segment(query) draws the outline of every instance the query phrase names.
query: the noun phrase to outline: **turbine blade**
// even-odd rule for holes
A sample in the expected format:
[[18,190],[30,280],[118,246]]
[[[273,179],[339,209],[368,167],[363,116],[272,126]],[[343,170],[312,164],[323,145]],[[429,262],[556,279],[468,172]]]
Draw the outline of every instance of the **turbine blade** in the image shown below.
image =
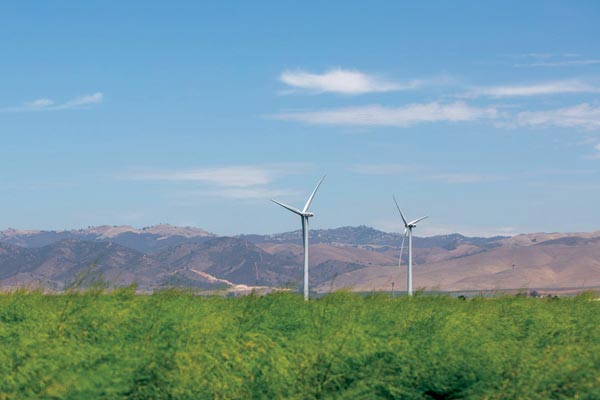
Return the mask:
[[394,195],[393,197],[395,202],[398,210],[401,216],[404,223],[405,227],[408,227],[408,224],[400,209],[400,208],[396,199]]
[[407,228],[406,227],[404,233],[403,237],[400,251],[399,262],[399,266],[401,266],[402,258],[403,249],[406,236],[407,232]]
[[413,225],[419,222],[420,221],[425,219],[429,217],[428,216],[424,216],[424,217],[418,219],[411,222],[410,223],[409,225]]
[[270,200],[276,204],[280,205],[280,206],[301,216],[304,214],[299,210],[293,207],[287,205],[283,203],[279,202],[275,200]]
[[310,196],[302,211],[303,213],[307,212],[316,193],[319,187],[325,178],[325,176],[323,176],[319,182]]

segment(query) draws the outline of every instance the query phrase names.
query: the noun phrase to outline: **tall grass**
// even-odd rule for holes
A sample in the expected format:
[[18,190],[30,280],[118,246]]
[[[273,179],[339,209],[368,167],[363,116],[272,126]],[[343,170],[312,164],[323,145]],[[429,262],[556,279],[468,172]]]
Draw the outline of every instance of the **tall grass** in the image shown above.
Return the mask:
[[22,291],[0,295],[0,399],[301,399],[338,398],[381,399],[600,399],[600,303],[587,296],[556,300],[513,297],[463,300],[440,296],[420,296],[391,299],[382,295],[365,297],[341,291],[306,303],[297,295],[286,293],[235,298],[203,297],[172,289],[147,296],[135,295],[133,287],[108,293],[98,290],[51,295]]

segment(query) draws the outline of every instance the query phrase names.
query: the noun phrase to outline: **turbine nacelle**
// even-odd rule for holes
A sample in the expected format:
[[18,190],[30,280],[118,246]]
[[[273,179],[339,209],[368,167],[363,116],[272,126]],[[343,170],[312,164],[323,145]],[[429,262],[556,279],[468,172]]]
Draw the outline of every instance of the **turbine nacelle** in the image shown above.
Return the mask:
[[416,227],[416,224],[424,219],[428,218],[428,216],[425,216],[410,222],[407,222],[401,210],[395,197],[394,195],[393,197],[396,205],[406,229],[408,229],[412,230],[412,228]]
[[409,229],[411,229],[417,226],[417,223],[429,217],[425,216],[423,217],[418,219],[410,222],[407,224],[405,224],[405,227]]
[[308,199],[303,209],[301,210],[272,199],[271,201],[276,204],[294,213],[303,217],[313,217],[314,215],[313,213],[308,211],[316,192],[321,184],[325,178],[325,176],[323,176],[317,185]]

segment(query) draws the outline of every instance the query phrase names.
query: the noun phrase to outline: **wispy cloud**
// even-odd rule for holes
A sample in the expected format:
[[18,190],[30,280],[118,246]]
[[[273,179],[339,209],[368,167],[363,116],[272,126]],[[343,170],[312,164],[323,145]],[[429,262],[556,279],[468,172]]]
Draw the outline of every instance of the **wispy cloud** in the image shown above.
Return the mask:
[[584,158],[591,159],[600,159],[600,143],[598,143],[593,146],[594,153],[588,155]]
[[300,70],[282,72],[279,77],[280,81],[297,90],[315,93],[337,93],[351,95],[380,92],[386,92],[413,89],[418,87],[422,82],[418,80],[413,80],[406,83],[400,83],[383,79],[379,77],[354,70],[346,70],[339,68],[332,69],[320,74],[307,72]]
[[545,168],[543,169],[531,170],[523,171],[516,175],[517,178],[526,178],[526,179],[542,177],[551,177],[574,176],[582,176],[596,174],[600,173],[600,171],[593,169],[571,169],[549,168]]
[[301,122],[309,124],[320,125],[378,126],[407,127],[421,123],[442,122],[461,122],[492,118],[497,117],[497,110],[492,107],[483,108],[469,106],[463,102],[443,103],[433,102],[421,104],[411,104],[401,107],[387,107],[379,105],[372,105],[313,111],[298,111],[281,113],[270,116],[275,119]]
[[23,108],[34,109],[40,109],[48,107],[50,107],[54,105],[54,101],[50,99],[42,98],[30,102],[26,102],[23,107]]
[[524,85],[509,85],[482,87],[475,88],[457,97],[470,98],[484,96],[497,98],[504,97],[521,97],[547,95],[583,93],[600,93],[600,87],[578,80],[563,80],[536,84]]
[[542,59],[550,58],[554,56],[552,53],[545,53],[529,52],[531,53],[524,54],[519,57],[523,58],[527,58]]
[[351,171],[366,175],[399,175],[415,174],[422,180],[436,181],[448,184],[470,184],[494,181],[505,179],[505,177],[498,175],[470,173],[436,172],[426,167],[414,165],[400,164],[361,164],[350,167]]
[[258,199],[276,197],[284,197],[295,196],[297,192],[286,189],[275,189],[270,186],[278,179],[286,176],[307,172],[308,166],[304,164],[280,164],[276,165],[239,165],[164,171],[151,171],[131,172],[120,175],[116,178],[126,180],[178,182],[194,182],[206,185],[205,189],[181,192],[180,195],[184,197],[219,197],[237,199]]
[[0,112],[6,113],[9,112],[24,112],[47,111],[51,111],[72,109],[83,108],[92,105],[102,103],[104,95],[100,92],[95,92],[97,93],[83,95],[69,100],[62,103],[57,103],[53,100],[48,98],[41,98],[30,101],[18,106],[0,108]]
[[583,66],[600,64],[600,59],[594,58],[585,58],[580,54],[569,52],[564,53],[530,53],[517,56],[517,58],[524,59],[527,61],[512,65],[515,67],[562,67]]
[[443,173],[439,174],[435,174],[427,176],[427,178],[433,180],[449,184],[469,184],[489,182],[501,180],[506,179],[502,176],[498,175],[483,174],[469,173]]
[[561,67],[578,66],[582,66],[600,64],[600,59],[588,59],[586,60],[572,60],[550,61],[544,61],[536,62],[524,65],[518,65],[518,66],[541,67]]
[[81,96],[70,100],[64,103],[55,106],[56,109],[70,109],[82,107],[94,104],[98,104],[102,102],[104,95],[100,91],[95,93]]
[[269,184],[281,176],[289,175],[292,171],[302,167],[297,165],[277,166],[238,165],[236,166],[230,166],[163,171],[150,171],[125,174],[122,178],[134,180],[175,181],[192,181],[208,183],[219,186],[232,187],[246,187]]
[[294,197],[299,196],[298,192],[293,190],[275,189],[264,187],[253,187],[249,188],[225,188],[227,189],[209,191],[202,193],[206,196],[222,197],[227,198],[245,200],[259,199],[282,198],[293,196]]
[[584,103],[572,107],[562,108],[553,110],[539,111],[530,111],[518,113],[515,119],[516,125],[523,126],[547,126],[570,127],[577,127],[592,130],[600,129],[600,106]]
[[368,175],[399,175],[412,172],[420,168],[414,165],[387,163],[389,164],[362,164],[356,165],[351,167],[350,170],[357,173]]
[[596,151],[596,158],[600,158],[600,143],[599,143],[595,145],[594,148]]

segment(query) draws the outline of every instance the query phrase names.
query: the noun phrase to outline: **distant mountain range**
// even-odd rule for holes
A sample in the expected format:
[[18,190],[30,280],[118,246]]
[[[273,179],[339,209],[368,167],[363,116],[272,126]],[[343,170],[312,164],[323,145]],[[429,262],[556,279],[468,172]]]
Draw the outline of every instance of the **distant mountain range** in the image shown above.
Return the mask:
[[[5,289],[24,286],[60,290],[76,285],[88,286],[101,281],[114,287],[136,283],[142,291],[172,286],[240,291],[259,287],[263,289],[282,288],[298,289],[301,283],[302,267],[302,252],[300,231],[269,235],[241,235],[237,237],[220,237],[200,229],[163,224],[140,229],[127,226],[105,226],[65,231],[22,231],[11,229],[0,232],[0,287]],[[512,237],[474,238],[457,234],[414,238],[415,258],[414,287],[435,290],[482,290],[530,288],[541,289],[600,287],[600,232],[586,233],[544,233],[520,235]],[[405,254],[402,267],[397,267],[402,234],[384,232],[365,226],[311,231],[311,287],[321,292],[344,288],[363,291],[390,290],[393,281],[397,290],[403,290],[406,281]]]
[[[388,233],[363,225],[356,227],[347,226],[334,229],[325,229],[311,230],[310,235],[310,243],[316,243],[358,245],[370,246],[374,249],[385,247],[398,247],[402,240],[402,234],[398,233]],[[495,246],[497,241],[507,237],[499,236],[488,238],[466,237],[456,233],[455,234],[434,236],[430,237],[413,237],[413,248],[423,248],[438,247],[451,250],[462,244],[472,244],[486,248]],[[240,235],[239,237],[254,243],[301,243],[301,230],[296,231],[270,235]]]
[[184,227],[177,227],[166,223],[154,226],[137,229],[126,225],[118,226],[106,226],[90,227],[86,229],[55,231],[23,230],[8,229],[0,232],[0,242],[12,244],[23,247],[40,247],[53,244],[62,240],[69,239],[82,241],[103,242],[110,241],[141,252],[155,252],[170,247],[185,243],[202,241],[215,235],[198,228]]

